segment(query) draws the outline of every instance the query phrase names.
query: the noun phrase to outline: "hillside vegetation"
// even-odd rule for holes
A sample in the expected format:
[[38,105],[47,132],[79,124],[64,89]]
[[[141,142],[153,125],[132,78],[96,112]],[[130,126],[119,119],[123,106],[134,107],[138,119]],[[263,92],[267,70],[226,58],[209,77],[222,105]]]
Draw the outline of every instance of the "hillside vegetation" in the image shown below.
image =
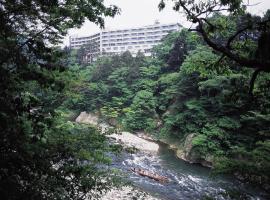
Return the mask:
[[[215,52],[205,44],[199,35],[183,29],[181,32],[173,33],[164,38],[163,42],[153,49],[153,58],[145,57],[140,51],[135,58],[128,51],[119,56],[101,58],[91,66],[76,67],[80,73],[85,74],[84,85],[80,87],[81,95],[69,102],[72,108],[101,114],[103,118],[123,129],[133,131],[144,131],[156,138],[166,142],[176,148],[178,156],[188,161],[214,167],[215,172],[235,174],[242,181],[261,184],[265,189],[269,189],[270,155],[270,86],[270,78],[268,73],[261,73],[256,81],[251,95],[249,92],[252,70],[245,68]],[[239,45],[239,52],[255,56],[253,41],[249,41],[248,48],[243,51],[242,46],[244,42],[240,37],[235,45]],[[224,20],[229,17],[218,15],[211,20]],[[225,32],[216,37],[222,42],[222,37],[229,33]],[[231,26],[235,27],[237,21],[230,19]]]

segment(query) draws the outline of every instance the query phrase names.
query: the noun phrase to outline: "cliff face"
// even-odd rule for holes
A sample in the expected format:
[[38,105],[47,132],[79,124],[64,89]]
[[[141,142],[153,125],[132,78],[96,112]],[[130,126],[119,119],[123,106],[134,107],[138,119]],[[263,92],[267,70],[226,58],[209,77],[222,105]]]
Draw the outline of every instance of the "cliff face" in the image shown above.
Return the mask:
[[213,166],[213,156],[209,155],[205,156],[199,155],[201,154],[197,152],[192,143],[193,140],[196,134],[192,133],[190,134],[189,134],[185,137],[184,142],[180,143],[174,143],[168,140],[164,140],[162,139],[161,141],[169,145],[171,149],[173,149],[175,152],[177,157],[190,163],[199,164],[200,164],[203,166],[212,168]]

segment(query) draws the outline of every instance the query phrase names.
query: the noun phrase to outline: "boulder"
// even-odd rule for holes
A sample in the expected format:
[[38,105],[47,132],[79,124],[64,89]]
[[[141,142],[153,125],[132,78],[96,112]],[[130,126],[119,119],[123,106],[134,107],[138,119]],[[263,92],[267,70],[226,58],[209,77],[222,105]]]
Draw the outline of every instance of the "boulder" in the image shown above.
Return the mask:
[[82,123],[87,124],[96,125],[94,126],[98,125],[99,117],[97,115],[85,112],[81,112],[79,116],[77,117],[75,121],[78,123]]
[[118,142],[120,142],[126,146],[129,147],[133,147],[137,149],[142,151],[157,152],[159,148],[159,145],[154,142],[148,141],[137,136],[131,133],[127,132],[122,132],[119,134],[114,134],[108,135],[108,137],[113,138]]
[[192,133],[188,135],[187,136],[184,143],[182,147],[176,147],[176,155],[177,157],[186,161],[190,163],[197,163],[202,165],[206,167],[212,167],[213,158],[211,155],[203,156],[197,152],[195,148],[193,146],[192,142],[196,134]]

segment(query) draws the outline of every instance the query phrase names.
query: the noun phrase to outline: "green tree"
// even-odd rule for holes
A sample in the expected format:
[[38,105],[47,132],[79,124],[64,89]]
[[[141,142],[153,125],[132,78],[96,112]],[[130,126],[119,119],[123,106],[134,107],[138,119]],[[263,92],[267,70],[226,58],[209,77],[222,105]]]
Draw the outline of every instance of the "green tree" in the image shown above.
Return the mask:
[[[86,193],[91,191],[96,187],[99,192],[109,186],[110,182],[106,181],[106,185],[102,184],[104,173],[98,170],[96,164],[107,163],[102,150],[106,150],[106,143],[93,128],[85,127],[79,127],[72,123],[64,121],[57,109],[62,103],[67,94],[63,90],[67,81],[61,74],[65,68],[66,62],[59,57],[64,53],[55,47],[61,40],[69,28],[80,27],[86,19],[103,27],[104,23],[103,16],[113,16],[118,13],[118,8],[114,6],[106,7],[102,1],[93,0],[73,1],[35,1],[1,1],[0,12],[0,41],[1,45],[0,52],[0,123],[0,143],[1,147],[0,176],[0,191],[2,199],[83,199]],[[84,164],[84,160],[88,160],[88,165]]]
[[156,103],[152,92],[144,90],[142,90],[137,92],[130,107],[124,110],[126,117],[124,123],[127,128],[133,130],[142,130],[155,127],[154,120],[153,121],[155,114],[155,109]]
[[[205,1],[185,0],[173,0],[174,4],[173,10],[178,11],[183,11],[187,18],[187,20],[197,25],[193,30],[199,33],[207,45],[208,45],[216,51],[221,53],[223,57],[227,57],[241,66],[254,70],[250,83],[250,89],[249,93],[251,94],[253,89],[255,80],[260,72],[270,72],[269,47],[270,34],[269,26],[270,28],[269,11],[263,16],[265,17],[253,16],[246,11],[246,6],[243,0],[223,0],[213,1],[209,0]],[[225,11],[229,13],[228,17],[216,18],[211,18],[214,16]],[[166,5],[165,0],[160,0],[159,9],[162,10]],[[236,21],[237,23],[233,25],[232,21]],[[246,52],[252,53],[254,54],[246,54]]]
[[[267,189],[269,180],[269,128],[270,96],[269,77],[267,73],[262,73],[254,85],[252,103],[249,94],[249,77],[253,70],[245,68],[211,48],[202,40],[199,34],[183,29],[178,33],[174,33],[165,38],[162,43],[154,48],[154,56],[150,58],[144,58],[141,54],[134,58],[129,52],[109,58],[104,58],[93,65],[93,73],[89,71],[90,76],[96,76],[101,78],[90,79],[91,90],[87,92],[89,96],[83,99],[86,106],[90,101],[93,108],[105,115],[106,119],[113,119],[119,126],[132,131],[146,131],[154,136],[173,143],[173,145],[184,151],[186,158],[194,162],[212,164],[216,172],[233,174],[245,182],[253,183]],[[217,13],[208,19],[212,23],[220,24],[222,30],[211,35],[217,43],[222,45],[227,37],[234,33],[241,21],[241,17],[237,15],[226,16]],[[237,39],[233,44],[233,48],[242,56],[252,56],[256,51],[256,41]],[[105,61],[108,71],[103,65]],[[103,73],[96,73],[99,69]]]

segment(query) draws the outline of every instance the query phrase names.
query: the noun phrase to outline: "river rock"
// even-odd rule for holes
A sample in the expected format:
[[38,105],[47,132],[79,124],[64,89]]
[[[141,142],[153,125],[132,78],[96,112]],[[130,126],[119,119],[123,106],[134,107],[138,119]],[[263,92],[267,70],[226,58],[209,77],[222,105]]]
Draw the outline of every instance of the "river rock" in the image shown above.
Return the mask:
[[210,167],[211,169],[212,165],[213,157],[209,155],[210,156],[206,156],[202,157],[193,147],[192,141],[196,135],[195,133],[190,133],[192,134],[187,135],[184,142],[182,146],[177,145],[177,146],[173,144],[169,144],[171,148],[175,150],[176,154],[177,157],[190,163],[195,163],[203,165],[201,166]]
[[159,140],[154,139],[151,135],[145,132],[141,131],[136,131],[138,132],[135,132],[137,136],[143,139],[153,142],[157,142]]
[[148,141],[137,136],[131,133],[127,132],[123,132],[120,134],[115,134],[109,135],[107,136],[116,139],[116,141],[121,143],[129,147],[135,147],[135,148],[140,150],[143,151],[157,152],[159,148],[159,145],[153,142],[149,141]]
[[99,119],[97,115],[85,112],[81,112],[79,116],[77,117],[75,121],[78,123],[90,124],[93,125],[97,126],[98,124]]
[[[122,132],[120,134],[116,134],[106,135],[108,136],[106,137],[113,138],[118,142],[122,144],[127,147],[133,147],[139,150],[144,151],[157,152],[159,148],[159,145],[154,142],[148,141],[133,134],[128,132]],[[79,116],[76,118],[76,122],[79,123],[90,124],[98,127],[102,129],[102,132],[106,132],[104,131],[111,126],[105,123],[99,123],[99,118],[97,115],[89,113],[83,112],[81,112]]]
[[144,192],[137,189],[133,188],[129,186],[124,186],[126,187],[116,188],[115,188],[106,193],[101,199],[102,200],[139,200],[159,200],[159,199],[148,194]]

